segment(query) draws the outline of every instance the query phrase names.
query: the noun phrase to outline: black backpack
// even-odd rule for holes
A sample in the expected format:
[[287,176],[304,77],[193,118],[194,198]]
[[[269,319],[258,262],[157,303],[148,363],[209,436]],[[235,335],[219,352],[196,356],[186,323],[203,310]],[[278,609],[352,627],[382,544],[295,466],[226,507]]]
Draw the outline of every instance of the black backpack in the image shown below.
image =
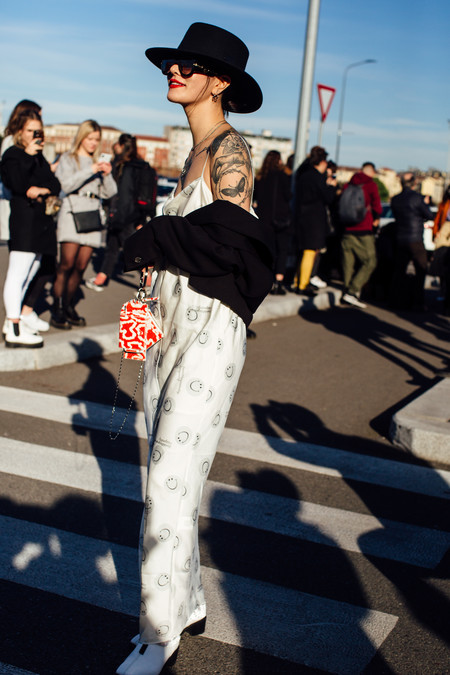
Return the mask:
[[144,218],[153,217],[155,213],[157,190],[157,175],[155,170],[146,162],[140,162],[138,167],[136,167],[138,172],[137,179],[136,201],[138,210]]
[[355,225],[361,222],[364,218],[366,214],[367,208],[365,201],[365,197],[363,189],[360,185],[354,185],[350,183],[342,193],[339,202],[338,210],[340,221],[346,225]]

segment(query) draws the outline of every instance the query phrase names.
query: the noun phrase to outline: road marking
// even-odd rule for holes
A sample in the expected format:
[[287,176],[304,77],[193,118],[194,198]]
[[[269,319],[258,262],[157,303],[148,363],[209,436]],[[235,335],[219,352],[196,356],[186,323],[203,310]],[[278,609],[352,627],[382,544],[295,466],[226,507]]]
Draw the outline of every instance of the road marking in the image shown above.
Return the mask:
[[[224,643],[252,649],[284,659],[344,675],[359,674],[373,657],[377,649],[393,629],[398,619],[392,615],[304,593],[265,582],[250,579],[202,566],[202,576],[208,601],[208,617],[205,636]],[[111,610],[135,616],[139,607],[139,581],[137,571],[137,550],[127,547],[0,515],[0,572],[3,579]],[[30,558],[27,564],[24,548],[31,544],[39,546],[42,554]],[[22,559],[20,569],[13,561]]]
[[[237,457],[241,457],[274,465],[373,484],[450,500],[450,471],[440,470],[358,454],[329,447],[265,436],[253,432],[225,429],[219,444],[219,452]],[[0,386],[0,410],[13,413],[22,414],[60,423],[75,425],[92,429],[109,430],[111,406],[60,396]],[[132,411],[122,433],[147,439],[144,413]],[[116,420],[122,420],[126,410],[116,409]]]
[[4,663],[0,663],[0,675],[37,675],[37,674],[27,670],[20,669],[8,664]]
[[[234,523],[338,548],[432,569],[439,563],[450,546],[450,533],[331,507],[246,489],[213,481],[207,481],[200,509],[201,516]],[[110,495],[136,501],[142,501],[146,477],[145,467],[24,442],[4,438],[0,448],[0,471],[36,480],[62,485],[84,491]]]

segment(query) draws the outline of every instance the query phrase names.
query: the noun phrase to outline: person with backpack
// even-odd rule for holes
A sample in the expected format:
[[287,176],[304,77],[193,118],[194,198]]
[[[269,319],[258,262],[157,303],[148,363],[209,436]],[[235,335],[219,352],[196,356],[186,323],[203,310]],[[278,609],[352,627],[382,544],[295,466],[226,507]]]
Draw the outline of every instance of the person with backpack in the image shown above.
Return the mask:
[[340,302],[363,309],[367,307],[360,299],[360,292],[369,279],[376,267],[377,261],[374,232],[374,227],[378,226],[382,208],[377,185],[374,179],[376,172],[375,165],[371,162],[364,162],[361,171],[357,172],[343,190],[338,207],[340,220],[344,230],[341,243],[343,280],[344,288]]
[[157,179],[156,171],[146,162],[138,157],[137,150],[136,138],[123,132],[115,146],[116,155],[113,164],[112,175],[118,187],[118,191],[110,201],[108,211],[108,226],[107,243],[104,257],[101,268],[97,276],[87,280],[85,284],[87,288],[99,292],[103,291],[113,273],[119,255],[126,239],[155,214]]

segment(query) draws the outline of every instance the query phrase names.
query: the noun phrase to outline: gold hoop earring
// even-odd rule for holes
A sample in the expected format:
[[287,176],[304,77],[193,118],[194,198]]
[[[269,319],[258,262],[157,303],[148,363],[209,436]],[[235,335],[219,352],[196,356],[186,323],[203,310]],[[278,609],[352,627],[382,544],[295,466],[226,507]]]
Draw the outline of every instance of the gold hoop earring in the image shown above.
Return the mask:
[[219,95],[219,94],[215,93],[217,94],[210,94],[212,95],[212,99],[215,104],[218,101]]

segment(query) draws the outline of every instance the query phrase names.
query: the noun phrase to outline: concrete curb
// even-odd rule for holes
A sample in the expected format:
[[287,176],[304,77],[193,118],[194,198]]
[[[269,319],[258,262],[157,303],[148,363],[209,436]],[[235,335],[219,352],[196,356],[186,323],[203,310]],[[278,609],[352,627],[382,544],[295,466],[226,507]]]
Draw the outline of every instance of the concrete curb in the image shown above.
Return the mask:
[[[118,352],[118,322],[98,326],[62,331],[44,337],[44,347],[39,349],[16,349],[6,348],[4,344],[0,344],[0,371],[5,372],[28,370],[39,370],[85,360],[91,357]],[[328,309],[338,303],[340,291],[333,289],[329,289],[313,298],[304,298],[290,293],[285,296],[268,296],[256,312],[252,325],[260,322],[294,315],[306,311]]]
[[393,443],[409,451],[415,456],[428,460],[448,463],[450,459],[450,379],[446,378],[403,408],[394,415],[391,422],[390,439]]

